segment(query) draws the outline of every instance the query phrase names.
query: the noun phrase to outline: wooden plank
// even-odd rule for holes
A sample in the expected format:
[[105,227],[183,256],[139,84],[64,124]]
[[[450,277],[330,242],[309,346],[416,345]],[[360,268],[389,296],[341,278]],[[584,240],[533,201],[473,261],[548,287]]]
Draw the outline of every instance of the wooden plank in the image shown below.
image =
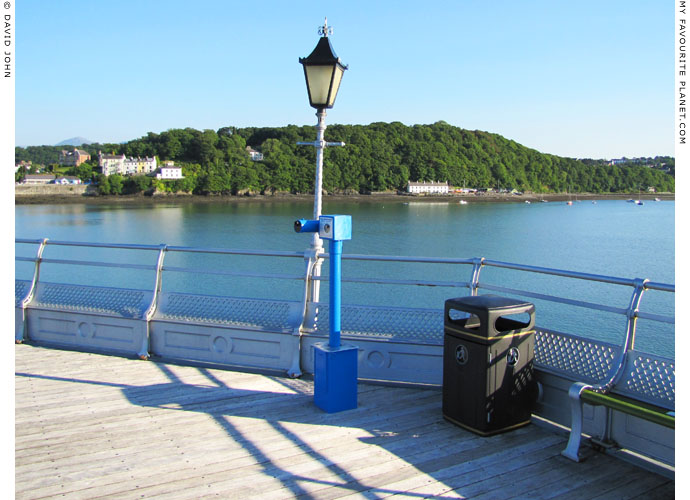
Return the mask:
[[[631,473],[623,473],[616,475],[609,474],[601,477],[587,484],[588,489],[592,489],[595,491],[593,498],[598,499],[610,498],[613,496],[618,499],[622,500],[632,498],[640,493],[648,493],[671,481],[663,477],[643,470],[639,470]],[[577,492],[573,491],[563,497],[565,498],[577,499]]]
[[643,487],[650,497],[674,491],[673,483],[600,453],[578,465],[559,456],[566,439],[533,426],[483,439],[442,419],[440,391],[359,384],[359,408],[331,415],[314,407],[311,381],[159,363],[20,345],[16,347],[16,407],[15,498],[115,498],[152,497],[165,499],[218,498],[366,498],[431,496],[453,498],[500,495],[503,499],[529,492],[534,498],[558,492],[580,498],[593,498],[602,492],[632,494],[636,488],[610,480],[625,475],[636,478],[637,492]]
[[675,487],[675,481],[670,481],[670,480],[662,485],[651,490],[640,492],[637,495],[630,497],[636,500],[642,500],[640,499],[651,500],[663,500],[672,499],[676,498]]
[[[448,469],[441,470],[428,477],[418,476],[387,484],[376,491],[380,494],[381,490],[398,491],[391,497],[412,496],[435,497],[459,494],[463,497],[480,494],[486,491],[493,491],[511,483],[517,478],[531,477],[535,474],[554,468],[553,464],[545,463],[553,459],[554,454],[558,454],[562,448],[562,444],[558,443],[527,454],[519,460],[504,460],[489,466],[480,466],[475,469],[459,474],[452,472],[448,474]],[[354,498],[353,495],[344,498]]]
[[[499,491],[504,499],[516,499],[537,497],[540,491],[549,491],[552,485],[561,483],[572,475],[581,476],[589,474],[602,464],[595,460],[590,463],[585,462],[575,469],[567,460],[560,456],[561,447],[548,460],[539,467],[534,469],[518,469],[515,473],[503,476],[492,484],[474,485],[470,488],[462,489],[463,494],[467,492],[473,495],[473,498],[482,499],[493,498]],[[482,493],[476,494],[478,487],[481,487]]]
[[[171,425],[166,427],[158,430],[164,433],[169,433],[175,429]],[[103,426],[95,431],[92,435],[95,435],[96,440],[100,438],[102,434]],[[65,453],[65,446],[69,446],[69,444],[65,445],[65,444],[61,442],[57,445],[54,446]],[[311,404],[309,401],[305,401],[305,404],[302,406],[308,407],[311,414],[315,411],[311,408]],[[79,436],[76,440],[75,443],[81,447],[83,436]],[[263,422],[258,420],[254,423],[257,425],[262,425]],[[195,435],[197,438],[200,434],[198,430],[195,430]],[[388,417],[384,417],[378,416],[377,419],[384,420]],[[182,427],[184,427],[187,425],[184,423],[177,424]],[[406,414],[414,410],[408,409],[407,408]],[[50,451],[50,449],[46,449],[44,446],[44,450]],[[434,403],[429,403],[433,406],[434,406]],[[155,430],[149,432],[156,432],[156,428]],[[391,410],[395,409],[395,407],[392,407]],[[418,403],[420,398],[417,398]],[[367,419],[371,421],[371,418]],[[320,430],[316,432],[321,432]],[[91,437],[91,435],[88,436]]]
[[621,475],[642,473],[646,472],[635,468],[631,468],[625,463],[621,461],[612,462],[604,459],[611,458],[599,454],[588,458],[585,463],[591,460],[597,462],[598,466],[584,471],[573,468],[572,473],[558,481],[553,481],[540,488],[535,488],[530,491],[530,498],[541,499],[567,498],[576,499],[585,497],[592,498],[599,495],[598,484],[605,483]]

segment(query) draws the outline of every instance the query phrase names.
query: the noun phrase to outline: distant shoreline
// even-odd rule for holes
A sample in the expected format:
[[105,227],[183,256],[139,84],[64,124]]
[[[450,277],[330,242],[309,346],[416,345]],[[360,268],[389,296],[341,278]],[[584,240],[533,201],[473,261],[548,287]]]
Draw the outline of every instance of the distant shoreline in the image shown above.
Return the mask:
[[[216,195],[210,196],[182,194],[172,194],[148,196],[140,194],[135,195],[97,196],[51,194],[47,195],[26,194],[15,196],[15,205],[56,204],[90,204],[97,205],[120,204],[130,204],[152,205],[164,203],[208,203],[217,204],[256,203],[309,202],[315,198],[310,194],[302,194],[250,195]],[[523,203],[527,201],[534,203],[543,200],[551,202],[565,201],[624,200],[631,199],[653,200],[657,198],[666,201],[675,199],[675,193],[645,194],[632,193],[624,194],[599,194],[591,193],[565,194],[528,194],[520,195],[502,194],[418,196],[388,193],[366,195],[358,194],[347,195],[329,194],[323,197],[324,202],[332,201],[366,203],[390,202],[407,203],[441,202],[458,203],[463,200],[468,203],[503,202]]]

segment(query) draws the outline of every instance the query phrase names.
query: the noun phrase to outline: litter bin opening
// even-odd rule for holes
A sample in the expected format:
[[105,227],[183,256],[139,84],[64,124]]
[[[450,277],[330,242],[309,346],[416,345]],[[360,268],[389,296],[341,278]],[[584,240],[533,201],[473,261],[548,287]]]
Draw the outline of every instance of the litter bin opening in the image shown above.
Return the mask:
[[529,327],[532,318],[528,312],[523,312],[521,313],[501,316],[496,319],[494,326],[496,331],[501,333]]
[[463,328],[468,329],[479,329],[481,322],[478,316],[459,310],[450,308],[448,312],[448,318],[451,323]]

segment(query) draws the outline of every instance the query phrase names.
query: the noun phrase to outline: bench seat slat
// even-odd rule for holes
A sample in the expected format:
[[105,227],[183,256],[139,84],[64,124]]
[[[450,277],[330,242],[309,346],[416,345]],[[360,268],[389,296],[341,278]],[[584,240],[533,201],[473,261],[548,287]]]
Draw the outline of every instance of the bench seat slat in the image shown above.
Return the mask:
[[623,396],[609,393],[603,394],[586,389],[582,391],[580,397],[585,402],[594,405],[602,405],[655,423],[675,430],[675,417],[669,414],[667,410],[663,408],[645,403]]

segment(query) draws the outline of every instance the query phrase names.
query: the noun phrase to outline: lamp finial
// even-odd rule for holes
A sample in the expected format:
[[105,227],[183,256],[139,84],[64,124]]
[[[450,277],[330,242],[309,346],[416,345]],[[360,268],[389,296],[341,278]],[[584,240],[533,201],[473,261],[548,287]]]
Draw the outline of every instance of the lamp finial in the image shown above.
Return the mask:
[[333,28],[328,26],[327,23],[327,17],[325,17],[324,25],[319,27],[318,32],[320,36],[327,37],[333,34]]

